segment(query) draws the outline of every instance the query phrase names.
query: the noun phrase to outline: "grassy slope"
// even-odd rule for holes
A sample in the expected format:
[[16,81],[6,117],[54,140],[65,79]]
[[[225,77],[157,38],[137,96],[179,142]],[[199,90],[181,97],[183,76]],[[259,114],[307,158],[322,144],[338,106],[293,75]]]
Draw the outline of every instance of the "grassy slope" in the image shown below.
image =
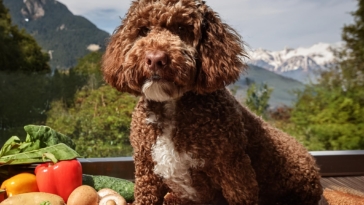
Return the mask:
[[255,83],[258,85],[265,83],[270,87],[274,89],[270,101],[270,106],[278,106],[283,104],[288,105],[292,105],[292,103],[296,98],[293,92],[295,90],[300,90],[304,88],[303,84],[295,80],[288,78],[282,76],[266,70],[263,68],[251,65],[245,74],[243,74],[239,80],[234,84],[229,87],[231,88],[235,86],[238,88],[237,95],[236,95],[239,100],[243,101],[246,95],[246,91],[249,83]]

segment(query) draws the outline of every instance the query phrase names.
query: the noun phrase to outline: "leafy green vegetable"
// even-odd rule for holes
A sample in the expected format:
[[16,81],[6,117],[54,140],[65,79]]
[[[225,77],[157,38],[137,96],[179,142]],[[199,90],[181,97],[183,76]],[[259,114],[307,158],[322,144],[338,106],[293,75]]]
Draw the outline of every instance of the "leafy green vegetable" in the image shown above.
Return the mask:
[[17,136],[13,136],[7,140],[4,144],[0,151],[0,156],[6,155],[8,153],[13,149],[16,149],[20,147],[21,146],[21,142],[19,138]]
[[40,148],[43,148],[49,146],[55,145],[59,143],[63,143],[67,145],[73,149],[77,148],[76,147],[75,143],[68,137],[67,136],[62,134],[47,126],[32,125],[28,125],[24,127],[24,128],[27,133],[26,143],[27,142],[38,142],[38,140],[40,144]]
[[21,142],[17,136],[14,136],[8,139],[3,146],[0,151],[0,157],[10,155],[14,155],[20,153],[27,152],[55,145],[61,143],[63,143],[70,147],[70,148],[75,149],[75,143],[68,137],[58,132],[47,126],[35,125],[28,125],[24,127],[27,134],[25,142]]
[[0,165],[7,165],[26,164],[39,163],[44,162],[43,159],[44,153],[52,153],[55,157],[56,159],[61,160],[68,160],[80,157],[80,155],[74,150],[68,146],[62,143],[58,143],[60,144],[53,145],[48,147],[21,153],[14,154],[12,155],[8,155],[0,157]]

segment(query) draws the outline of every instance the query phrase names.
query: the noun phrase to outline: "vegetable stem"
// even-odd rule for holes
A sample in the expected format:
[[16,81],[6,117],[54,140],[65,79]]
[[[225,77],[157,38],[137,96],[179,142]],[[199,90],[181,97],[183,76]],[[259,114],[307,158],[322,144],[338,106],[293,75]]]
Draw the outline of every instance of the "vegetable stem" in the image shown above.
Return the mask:
[[52,153],[46,152],[44,152],[42,157],[43,161],[49,161],[46,159],[50,159],[54,164],[58,162],[58,160]]

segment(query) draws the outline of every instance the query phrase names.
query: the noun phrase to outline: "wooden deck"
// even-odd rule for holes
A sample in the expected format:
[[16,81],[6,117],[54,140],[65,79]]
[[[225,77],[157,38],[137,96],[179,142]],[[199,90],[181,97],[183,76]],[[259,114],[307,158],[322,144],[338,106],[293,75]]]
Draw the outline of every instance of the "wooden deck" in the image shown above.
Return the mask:
[[321,169],[322,180],[321,181],[324,188],[324,194],[323,198],[320,203],[320,205],[364,205],[364,151],[324,151],[320,152],[310,152],[316,158],[317,162]]
[[[319,205],[364,205],[364,151],[321,151],[319,152],[310,152],[315,158],[320,168],[322,177],[322,184],[324,188],[324,196]],[[134,180],[134,168],[133,159],[130,157],[118,157],[116,158],[96,158],[80,159],[83,166],[84,173],[98,175],[105,175],[124,178],[125,179]]]
[[363,205],[364,203],[364,176],[351,176],[347,177],[324,177],[321,181],[324,188],[324,196],[321,201],[320,205]]

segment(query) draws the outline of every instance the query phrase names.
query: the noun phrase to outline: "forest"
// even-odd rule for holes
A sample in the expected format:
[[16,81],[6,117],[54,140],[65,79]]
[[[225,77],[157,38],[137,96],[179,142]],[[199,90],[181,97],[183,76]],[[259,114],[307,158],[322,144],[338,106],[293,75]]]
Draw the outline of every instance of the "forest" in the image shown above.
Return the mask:
[[[77,65],[68,70],[56,70],[52,73],[49,66],[49,58],[31,35],[13,25],[9,12],[0,0],[0,140],[1,144],[13,135],[25,138],[24,126],[29,124],[46,125],[70,137],[76,144],[76,151],[85,157],[129,156],[133,153],[128,138],[132,111],[138,99],[134,96],[118,92],[103,81],[100,64],[103,52],[90,52],[78,61]],[[351,13],[355,21],[350,25],[343,25],[342,36],[344,47],[335,51],[336,61],[332,67],[320,73],[320,78],[316,84],[307,84],[303,91],[296,91],[298,98],[293,106],[270,109],[268,102],[272,89],[265,85],[251,85],[244,99],[239,99],[242,103],[264,119],[295,137],[310,150],[349,150],[364,149],[364,18],[364,0],[358,0],[358,9]]]

